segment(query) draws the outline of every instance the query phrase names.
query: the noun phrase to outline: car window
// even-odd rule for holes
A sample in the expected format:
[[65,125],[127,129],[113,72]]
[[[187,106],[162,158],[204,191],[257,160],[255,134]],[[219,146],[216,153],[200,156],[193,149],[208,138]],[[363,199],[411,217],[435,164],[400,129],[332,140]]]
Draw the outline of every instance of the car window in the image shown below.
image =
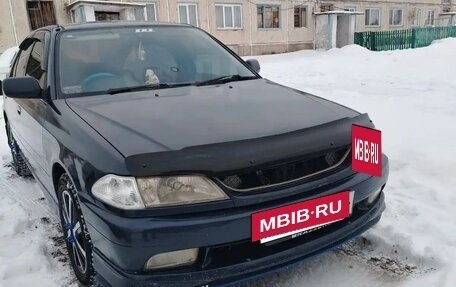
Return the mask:
[[43,61],[44,51],[44,43],[40,40],[36,40],[29,57],[28,63],[26,67],[26,72],[25,74],[34,78],[37,79],[42,87],[44,86],[44,72],[42,69],[41,65]]
[[62,32],[58,39],[58,72],[61,91],[64,95],[88,94],[106,91],[110,89],[130,87],[148,84],[186,84],[209,80],[221,76],[238,75],[248,77],[255,77],[254,73],[208,35],[199,29],[179,26],[163,26],[143,27],[106,28],[66,31]]
[[25,39],[27,40],[23,41],[28,43],[24,45],[21,45],[21,50],[20,50],[16,60],[15,65],[13,69],[13,76],[18,76],[16,77],[25,76],[26,74],[26,69],[28,61],[31,51],[33,47],[33,42],[30,41],[30,39]]

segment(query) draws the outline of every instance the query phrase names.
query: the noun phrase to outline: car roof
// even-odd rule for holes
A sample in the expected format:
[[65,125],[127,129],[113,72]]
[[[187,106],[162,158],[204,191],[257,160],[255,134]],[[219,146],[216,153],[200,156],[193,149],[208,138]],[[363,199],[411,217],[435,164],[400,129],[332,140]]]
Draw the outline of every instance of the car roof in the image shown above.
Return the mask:
[[161,22],[139,21],[110,21],[108,22],[104,21],[102,22],[93,22],[75,23],[60,25],[55,25],[41,28],[44,29],[51,29],[74,30],[86,29],[103,28],[108,28],[129,27],[141,26],[156,27],[162,26],[185,27],[194,27],[187,24],[183,24],[167,22]]

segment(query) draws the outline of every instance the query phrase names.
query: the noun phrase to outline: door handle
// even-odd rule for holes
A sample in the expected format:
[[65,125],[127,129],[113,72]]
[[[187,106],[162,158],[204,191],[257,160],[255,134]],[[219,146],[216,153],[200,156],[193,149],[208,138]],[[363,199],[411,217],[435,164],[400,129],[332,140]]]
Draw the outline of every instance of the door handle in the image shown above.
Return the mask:
[[17,108],[17,112],[20,116],[22,110],[21,106],[18,106]]

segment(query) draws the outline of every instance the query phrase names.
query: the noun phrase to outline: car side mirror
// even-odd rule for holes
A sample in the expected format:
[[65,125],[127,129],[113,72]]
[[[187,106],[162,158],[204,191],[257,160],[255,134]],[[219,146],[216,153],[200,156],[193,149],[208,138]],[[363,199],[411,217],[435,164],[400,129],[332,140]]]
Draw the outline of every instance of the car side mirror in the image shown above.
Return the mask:
[[3,79],[3,90],[5,95],[12,98],[30,99],[34,99],[41,98],[41,94],[42,90],[38,82],[35,78],[29,77],[14,77],[10,78]]
[[258,73],[260,72],[261,68],[259,63],[257,59],[249,59],[245,61]]

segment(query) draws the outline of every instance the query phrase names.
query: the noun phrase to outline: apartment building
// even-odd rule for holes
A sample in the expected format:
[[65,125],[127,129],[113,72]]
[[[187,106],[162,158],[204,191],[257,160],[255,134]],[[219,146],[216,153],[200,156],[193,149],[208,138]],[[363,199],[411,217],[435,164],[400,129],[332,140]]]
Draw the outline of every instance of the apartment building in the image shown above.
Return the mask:
[[[323,15],[337,14],[343,20],[343,16],[350,15],[354,20],[338,21],[339,25],[353,25],[343,30],[345,34],[351,34],[355,31],[403,29],[413,27],[456,25],[456,0],[390,0],[376,1],[370,0],[334,1],[258,0],[51,0],[0,0],[0,53],[7,48],[18,43],[33,29],[52,24],[65,24],[73,22],[121,20],[138,20],[187,23],[204,29],[219,39],[240,55],[250,55],[274,53],[317,48],[321,38],[328,37],[326,28],[331,20],[329,16],[327,18],[329,22],[319,26]],[[343,42],[350,43],[350,39]],[[334,32],[339,31],[340,26]]]

